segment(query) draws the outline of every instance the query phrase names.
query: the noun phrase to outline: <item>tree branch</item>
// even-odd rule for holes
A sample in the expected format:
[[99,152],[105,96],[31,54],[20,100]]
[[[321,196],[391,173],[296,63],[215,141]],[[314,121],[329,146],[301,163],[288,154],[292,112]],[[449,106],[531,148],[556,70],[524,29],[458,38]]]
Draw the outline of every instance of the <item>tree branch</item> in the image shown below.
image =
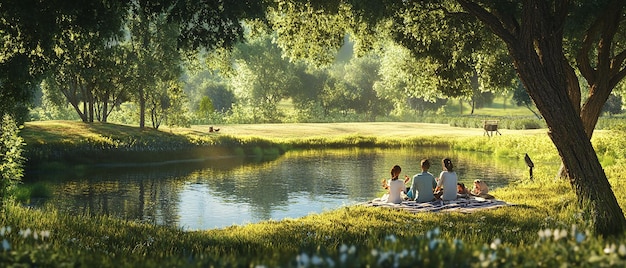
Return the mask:
[[493,32],[502,39],[505,43],[510,44],[514,44],[516,41],[514,34],[505,28],[502,21],[492,13],[491,13],[484,8],[473,2],[465,0],[456,0],[465,10],[474,15],[487,26],[492,29]]

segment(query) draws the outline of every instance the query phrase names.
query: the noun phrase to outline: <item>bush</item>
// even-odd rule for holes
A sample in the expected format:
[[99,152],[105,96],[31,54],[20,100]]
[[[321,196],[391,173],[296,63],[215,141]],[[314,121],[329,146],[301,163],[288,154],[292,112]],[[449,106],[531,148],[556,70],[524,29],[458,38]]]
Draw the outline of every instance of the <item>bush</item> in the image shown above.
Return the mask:
[[0,209],[4,209],[5,202],[9,197],[9,193],[11,193],[15,185],[20,181],[23,176],[23,166],[24,158],[22,157],[23,145],[23,139],[18,135],[19,131],[15,122],[9,115],[5,115],[0,123],[0,158]]

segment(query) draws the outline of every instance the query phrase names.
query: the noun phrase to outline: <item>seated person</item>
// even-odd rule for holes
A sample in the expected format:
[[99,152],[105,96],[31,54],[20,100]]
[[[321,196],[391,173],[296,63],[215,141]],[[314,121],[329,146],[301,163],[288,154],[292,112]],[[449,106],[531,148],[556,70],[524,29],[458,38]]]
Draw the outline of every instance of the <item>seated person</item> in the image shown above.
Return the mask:
[[489,188],[485,182],[480,180],[475,180],[474,183],[474,187],[471,193],[474,196],[476,196],[487,199],[493,199],[496,198],[492,195],[487,192],[489,192]]
[[457,198],[468,198],[470,194],[469,190],[465,187],[464,183],[457,183]]
[[422,172],[413,176],[413,180],[410,189],[406,192],[410,199],[411,198],[415,200],[415,202],[426,202],[433,201],[435,198],[433,194],[433,191],[436,186],[435,177],[427,171],[430,167],[430,163],[428,159],[422,159],[421,162],[421,168]]
[[[391,178],[388,182],[383,179],[383,187],[389,190],[388,194],[385,195],[386,197],[386,202],[389,203],[399,204],[403,201],[402,194],[405,189],[404,181],[398,179],[401,172],[401,168],[399,165],[395,165],[391,170]],[[385,199],[383,196],[382,200]]]
[[457,174],[453,170],[453,162],[448,158],[442,159],[442,166],[443,170],[440,175],[437,181],[437,186],[435,190],[435,197],[444,201],[455,200],[457,197],[456,185],[458,181]]
[[476,196],[488,194],[489,190],[489,189],[486,183],[485,182],[478,179],[474,181],[474,186],[472,190],[471,194]]

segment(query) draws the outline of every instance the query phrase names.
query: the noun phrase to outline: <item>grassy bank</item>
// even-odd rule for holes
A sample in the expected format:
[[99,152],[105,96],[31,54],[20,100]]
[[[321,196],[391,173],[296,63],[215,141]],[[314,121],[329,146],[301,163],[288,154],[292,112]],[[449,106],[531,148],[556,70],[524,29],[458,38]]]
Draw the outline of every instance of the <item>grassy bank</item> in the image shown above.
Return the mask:
[[[536,266],[551,267],[567,264],[581,267],[624,266],[626,258],[626,241],[623,237],[610,240],[593,237],[589,232],[588,217],[576,204],[576,198],[567,182],[554,180],[554,170],[543,167],[542,163],[558,164],[558,157],[544,130],[503,130],[503,135],[490,138],[484,137],[481,129],[454,128],[446,125],[402,123],[247,125],[220,126],[220,133],[209,133],[206,126],[189,129],[140,130],[124,126],[54,122],[26,125],[23,134],[28,146],[70,144],[76,148],[87,148],[91,140],[99,140],[104,144],[118,144],[119,148],[133,148],[120,141],[131,140],[154,141],[162,144],[170,141],[187,146],[222,146],[228,141],[242,148],[264,146],[288,149],[323,146],[449,146],[455,149],[492,152],[494,156],[520,158],[527,152],[538,165],[534,181],[524,180],[493,192],[498,198],[518,205],[470,214],[450,213],[426,213],[414,214],[394,210],[353,206],[304,217],[203,231],[186,232],[176,229],[124,221],[108,217],[74,217],[51,211],[33,210],[19,206],[10,206],[2,219],[0,234],[4,251],[0,252],[0,264],[24,263],[39,266],[159,267],[256,266],[363,266],[384,267],[397,266],[452,266],[467,267]],[[626,166],[625,135],[617,131],[600,131],[594,135],[594,142],[619,202],[624,207],[626,196],[623,171]],[[58,125],[55,133],[46,124]]]

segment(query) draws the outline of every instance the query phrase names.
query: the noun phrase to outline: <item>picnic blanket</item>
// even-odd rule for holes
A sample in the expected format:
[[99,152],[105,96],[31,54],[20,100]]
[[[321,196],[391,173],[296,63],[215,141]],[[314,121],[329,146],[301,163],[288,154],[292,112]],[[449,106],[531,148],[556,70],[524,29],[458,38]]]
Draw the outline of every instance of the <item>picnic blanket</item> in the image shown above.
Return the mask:
[[446,201],[438,200],[422,203],[417,203],[413,201],[404,201],[399,204],[388,203],[378,198],[368,202],[363,203],[362,205],[370,207],[384,207],[402,209],[415,213],[422,212],[454,212],[471,213],[478,210],[489,209],[513,205],[515,205],[504,201],[495,199],[487,199],[473,196],[468,198],[458,198],[455,200]]

